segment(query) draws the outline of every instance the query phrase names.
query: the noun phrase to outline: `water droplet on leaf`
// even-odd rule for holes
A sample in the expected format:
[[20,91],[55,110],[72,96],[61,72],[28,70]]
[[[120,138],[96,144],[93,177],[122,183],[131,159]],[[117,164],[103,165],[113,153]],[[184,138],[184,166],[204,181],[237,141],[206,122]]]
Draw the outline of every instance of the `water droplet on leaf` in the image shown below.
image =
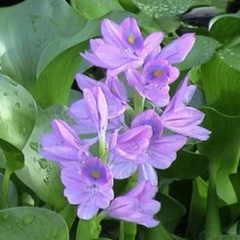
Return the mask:
[[46,169],[48,166],[48,164],[46,160],[42,158],[43,159],[39,159],[38,162],[40,166],[42,169]]
[[38,151],[39,145],[37,142],[30,142],[29,147],[30,145],[31,149],[35,150],[33,151]]
[[16,102],[15,105],[15,107],[20,108],[21,108],[21,104],[18,102]]
[[25,216],[24,216],[22,220],[24,225],[26,226],[31,224],[35,219],[36,218],[32,215],[27,215]]

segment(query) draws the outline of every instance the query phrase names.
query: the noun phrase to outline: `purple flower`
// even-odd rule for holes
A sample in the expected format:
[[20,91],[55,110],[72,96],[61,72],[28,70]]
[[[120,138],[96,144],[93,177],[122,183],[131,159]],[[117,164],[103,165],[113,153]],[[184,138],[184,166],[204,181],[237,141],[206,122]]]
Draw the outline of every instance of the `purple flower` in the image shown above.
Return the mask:
[[186,57],[192,48],[194,44],[196,39],[194,34],[192,33],[188,33],[186,34],[185,34],[173,41],[164,47],[160,53],[159,53],[155,59],[166,59],[169,63],[173,64],[182,62]]
[[88,151],[89,145],[85,144],[78,136],[76,132],[65,122],[59,119],[57,121],[56,119],[52,121],[52,132],[43,135],[41,139],[41,154],[46,158],[60,163],[68,161],[78,161],[76,160],[84,161],[87,156],[89,155]]
[[183,82],[181,86],[176,93],[168,105],[165,109],[161,117],[163,126],[170,130],[179,134],[197,139],[202,140],[207,140],[209,137],[210,131],[202,127],[198,126],[204,119],[204,113],[192,107],[185,106],[191,101],[197,86],[191,85],[188,86],[188,77],[186,77]]
[[118,179],[122,179],[126,178],[130,176],[134,173],[137,168],[137,165],[141,163],[146,161],[144,152],[148,148],[149,142],[150,137],[151,139],[152,131],[149,126],[141,126],[128,130],[122,134],[119,135],[117,129],[113,134],[110,143],[109,149],[110,155],[108,162],[108,166],[110,167],[113,174],[114,178]]
[[118,219],[143,225],[147,227],[156,227],[160,222],[156,220],[152,217],[160,210],[161,204],[157,201],[152,199],[155,195],[157,191],[157,187],[152,185],[149,181],[145,181],[133,188],[133,189],[123,196],[118,197],[113,200],[108,208],[104,212],[107,216]]
[[113,199],[114,195],[112,188],[113,184],[113,179],[110,170],[97,158],[89,158],[79,169],[75,168],[68,167],[62,169],[61,174],[61,180],[65,187],[64,194],[67,198],[70,204],[78,205],[77,214],[79,218],[87,220],[90,219],[98,212],[99,208],[104,209],[108,207],[111,200]]
[[164,169],[168,168],[177,157],[176,152],[182,148],[187,142],[187,138],[183,136],[174,134],[172,135],[165,135],[167,136],[162,135],[163,131],[163,127],[160,116],[153,110],[149,109],[137,115],[133,120],[131,124],[131,128],[142,126],[146,126],[146,125],[151,127],[153,133],[150,139],[149,145],[145,152],[145,156],[146,162],[138,166],[138,178],[139,182],[144,180],[148,180],[152,182],[152,184],[157,184],[157,175],[154,168],[160,169]]
[[95,133],[97,132],[100,136],[104,136],[107,128],[108,120],[108,107],[105,96],[103,92],[99,86],[94,86],[91,90],[87,88],[83,89],[84,98],[72,104],[69,109],[68,114],[77,124],[74,126],[77,132],[81,134]]
[[[157,185],[158,180],[156,172],[154,168],[165,169],[169,167],[176,158],[176,152],[185,145],[188,139],[184,136],[174,134],[172,135],[162,136],[163,128],[160,116],[153,110],[149,109],[137,115],[133,120],[131,124],[131,129],[122,135],[121,141],[116,141],[117,137],[113,135],[112,142],[117,142],[111,146],[112,152],[110,156],[108,164],[112,171],[114,178],[121,179],[129,177],[134,171],[138,170],[138,179],[140,183],[145,180],[149,180],[152,184]],[[131,143],[125,144],[127,138],[124,136],[136,129],[140,129],[144,127],[151,130],[148,136],[144,137],[144,135],[134,138],[134,142],[137,142],[138,145],[132,149],[130,146],[135,146]],[[139,138],[143,136],[143,139]],[[123,141],[123,146],[121,143]]]
[[168,93],[170,88],[168,84],[170,80],[171,76],[171,65],[165,60],[161,60],[155,61],[148,62],[144,65],[143,70],[141,75],[137,70],[133,69],[129,69],[126,73],[126,77],[129,84],[136,89],[136,90],[142,97],[146,98],[155,104],[160,107],[165,107],[168,103],[170,98]]
[[127,18],[119,25],[107,19],[103,19],[101,26],[101,32],[104,39],[95,39],[90,41],[90,47],[92,53],[86,52],[81,55],[90,62],[96,66],[102,67],[108,69],[108,75],[114,76],[125,70],[129,68],[136,68],[140,67],[143,63],[146,56],[154,49],[159,45],[163,38],[163,34],[161,32],[157,33],[153,33],[143,40],[140,30],[135,19],[130,17],[131,18]]
[[108,118],[111,119],[120,115],[123,114],[126,109],[126,105],[128,101],[127,96],[124,85],[121,83],[117,77],[110,77],[108,78],[106,83],[101,82],[90,78],[80,73],[77,73],[75,77],[77,81],[78,85],[81,90],[87,89],[91,90],[95,86],[96,86],[100,87],[105,96],[107,102],[108,108]]
[[125,71],[127,80],[130,85],[135,88],[142,97],[146,98],[158,106],[163,107],[167,105],[170,99],[169,94],[169,84],[173,82],[178,78],[179,74],[179,70],[170,64],[177,63],[183,61],[191,49],[195,41],[194,34],[186,34],[172,42],[166,46],[162,50],[159,46],[149,54],[145,59],[143,67],[142,73],[141,73],[135,69],[130,68]]
[[144,150],[148,148],[149,142],[149,140],[152,134],[151,128],[148,126],[141,126],[129,130],[125,132],[122,134],[118,135],[119,130],[115,130],[112,137],[110,145],[110,149],[111,149],[113,153],[127,159],[134,160],[138,163],[142,161],[140,157]]

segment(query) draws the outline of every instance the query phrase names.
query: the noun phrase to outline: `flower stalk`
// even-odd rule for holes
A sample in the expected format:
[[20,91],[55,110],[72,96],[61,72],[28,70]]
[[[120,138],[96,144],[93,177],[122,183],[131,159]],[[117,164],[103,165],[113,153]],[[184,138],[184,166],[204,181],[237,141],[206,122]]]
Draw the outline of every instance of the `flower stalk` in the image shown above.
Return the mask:
[[207,211],[206,216],[205,235],[205,240],[210,239],[218,236],[221,235],[221,225],[219,211],[217,204],[217,200],[216,183],[218,167],[214,164],[210,164],[209,169],[209,182],[207,200]]

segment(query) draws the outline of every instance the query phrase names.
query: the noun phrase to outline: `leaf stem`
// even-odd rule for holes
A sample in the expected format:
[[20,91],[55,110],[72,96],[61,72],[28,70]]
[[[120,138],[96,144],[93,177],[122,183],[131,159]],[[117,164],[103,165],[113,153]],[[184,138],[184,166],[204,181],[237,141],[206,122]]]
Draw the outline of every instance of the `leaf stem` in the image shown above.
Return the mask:
[[221,225],[219,211],[217,204],[217,198],[216,185],[217,173],[218,169],[217,165],[211,164],[210,163],[209,170],[209,184],[208,188],[207,205],[206,221],[205,230],[205,240],[221,235],[222,231],[221,230]]
[[145,98],[141,97],[138,92],[135,91],[134,94],[134,106],[135,114],[137,114],[143,111],[144,108]]
[[124,240],[124,222],[122,219],[120,222],[120,227],[119,240]]
[[10,178],[12,171],[11,171],[7,168],[6,167],[5,173],[3,178],[2,189],[0,205],[0,209],[3,209],[8,208],[8,190]]

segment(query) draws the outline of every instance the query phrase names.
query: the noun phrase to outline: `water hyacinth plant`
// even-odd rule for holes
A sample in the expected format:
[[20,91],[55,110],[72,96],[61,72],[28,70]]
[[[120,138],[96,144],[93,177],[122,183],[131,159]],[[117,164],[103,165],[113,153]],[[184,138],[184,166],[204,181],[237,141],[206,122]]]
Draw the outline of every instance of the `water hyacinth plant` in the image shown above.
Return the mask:
[[[226,4],[209,1],[210,8],[199,7],[197,2],[186,3],[175,1],[182,6],[177,9],[161,0],[156,8],[156,1],[88,0],[44,0],[40,1],[27,0],[11,7],[2,8],[0,3],[0,201],[0,240],[21,240],[25,239],[56,240],[239,240],[240,202],[239,181],[240,111],[237,103],[240,99],[239,38],[238,29],[240,25],[238,14],[220,14],[229,10]],[[219,14],[203,27],[192,23],[192,9],[200,11],[195,14],[213,10],[209,16]]]
[[[83,98],[71,104],[67,115],[73,120],[72,127],[62,120],[55,119],[52,123],[52,132],[43,135],[41,141],[41,155],[50,160],[56,161],[61,169],[61,181],[65,187],[64,194],[67,198],[69,203],[78,205],[77,215],[81,219],[88,220],[96,216],[99,222],[106,217],[110,217],[140,224],[150,227],[155,227],[159,222],[153,217],[160,209],[160,203],[153,198],[157,191],[158,183],[158,177],[155,169],[167,169],[176,158],[177,153],[187,142],[189,137],[206,141],[209,137],[210,131],[198,125],[204,120],[204,114],[193,107],[186,106],[191,100],[197,87],[188,84],[188,76],[184,79],[179,88],[170,100],[169,86],[179,75],[179,71],[170,64],[183,61],[193,46],[195,39],[193,34],[187,34],[175,40],[161,50],[159,46],[163,37],[162,32],[150,34],[144,41],[139,28],[135,19],[130,16],[118,25],[108,19],[102,20],[101,27],[102,38],[90,40],[92,53],[80,54],[92,64],[107,69],[106,78],[102,83],[79,73],[76,76],[77,82],[83,93]],[[127,189],[133,187],[129,192],[122,196],[114,196],[113,187],[113,179],[128,179]],[[133,89],[135,100],[132,107],[126,90],[127,85]],[[119,80],[118,75],[122,70],[125,74],[126,80],[126,86]],[[99,145],[97,153],[93,153],[88,149],[95,144]],[[81,139],[82,134],[89,135],[94,132],[96,134],[90,138]],[[148,99],[151,109],[145,109],[145,103]],[[130,114],[130,121],[125,121],[127,114]],[[165,128],[171,131],[164,133]],[[164,110],[159,109],[164,106]]]

